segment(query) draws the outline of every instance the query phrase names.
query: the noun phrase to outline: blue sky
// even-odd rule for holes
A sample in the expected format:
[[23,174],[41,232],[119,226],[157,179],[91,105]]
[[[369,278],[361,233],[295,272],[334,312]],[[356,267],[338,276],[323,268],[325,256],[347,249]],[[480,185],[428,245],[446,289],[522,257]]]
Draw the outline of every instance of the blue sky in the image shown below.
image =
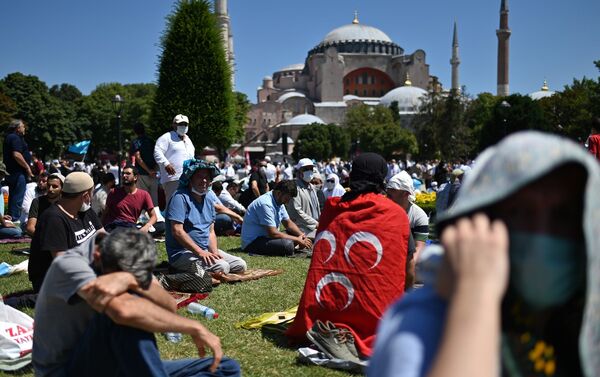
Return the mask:
[[[290,64],[303,62],[309,49],[317,45],[329,31],[352,21],[354,10],[358,10],[361,23],[380,28],[409,54],[420,48],[425,50],[431,74],[439,77],[446,88],[450,85],[450,59],[453,20],[458,22],[461,64],[461,84],[466,85],[468,93],[495,92],[497,41],[495,31],[498,27],[500,0],[415,0],[410,2],[394,0],[229,0],[236,57],[236,89],[245,93],[255,102],[255,88],[261,84],[262,77]],[[66,82],[76,85],[86,95],[100,83],[109,82],[134,83],[155,81],[159,51],[158,43],[165,26],[165,17],[173,8],[173,1],[155,0],[36,0],[2,0],[0,4],[0,45],[3,52],[0,59],[0,77],[16,71],[35,75],[50,85]],[[592,61],[600,59],[600,0],[508,0],[510,11],[509,24],[511,28],[510,84],[511,92],[529,93],[538,90],[546,77],[551,88],[559,90],[575,78],[600,76]]]

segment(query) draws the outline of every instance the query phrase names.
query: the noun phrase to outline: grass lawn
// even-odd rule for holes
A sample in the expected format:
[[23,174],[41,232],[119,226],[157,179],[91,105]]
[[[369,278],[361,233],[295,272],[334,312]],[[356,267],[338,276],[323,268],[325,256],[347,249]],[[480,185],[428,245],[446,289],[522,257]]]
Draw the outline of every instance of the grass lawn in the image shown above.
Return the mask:
[[[229,285],[218,286],[202,303],[215,309],[219,314],[219,318],[210,322],[202,318],[198,319],[214,333],[220,336],[225,355],[240,361],[244,376],[348,376],[347,373],[314,366],[296,364],[296,350],[278,347],[273,341],[262,337],[261,331],[238,329],[234,326],[237,322],[251,318],[267,312],[280,311],[297,305],[303,288],[310,260],[297,258],[267,257],[251,257],[239,251],[240,242],[239,238],[219,238],[219,248],[242,257],[248,262],[249,268],[284,269],[283,274],[254,281]],[[164,359],[197,357],[196,349],[187,335],[181,343],[174,344],[167,342],[162,336],[156,335],[161,354]],[[0,295],[31,288],[26,274],[18,274],[0,278]],[[10,250],[24,245],[0,245],[0,261],[15,265],[28,257],[15,254]],[[165,243],[159,243],[159,260],[166,260]],[[184,309],[180,309],[178,314],[194,318]],[[32,369],[17,375],[32,376]],[[0,372],[0,376],[15,375],[6,373]],[[27,313],[33,316],[33,310]]]

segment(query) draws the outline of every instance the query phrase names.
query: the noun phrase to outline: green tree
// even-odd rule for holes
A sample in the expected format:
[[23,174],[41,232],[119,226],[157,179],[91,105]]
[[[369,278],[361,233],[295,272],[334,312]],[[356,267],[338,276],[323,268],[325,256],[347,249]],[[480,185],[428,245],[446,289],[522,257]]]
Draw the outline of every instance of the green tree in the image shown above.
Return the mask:
[[408,153],[416,153],[418,150],[416,139],[412,132],[401,127],[399,122],[394,120],[394,116],[389,108],[382,106],[377,106],[373,107],[366,105],[359,105],[352,108],[346,113],[345,124],[349,131],[352,141],[356,143],[360,143],[360,150],[364,152],[373,152],[381,154],[385,158],[390,158],[395,155],[400,155]]
[[12,99],[16,105],[15,117],[23,119],[29,128],[26,137],[30,149],[43,157],[47,154],[51,156],[57,156],[63,152],[65,147],[73,142],[81,139],[86,132],[77,126],[72,114],[64,105],[61,99],[50,95],[48,88],[45,83],[35,76],[27,75],[20,73],[11,73],[0,81],[0,91]]
[[92,142],[90,146],[90,154],[94,155],[102,151],[108,151],[118,154],[118,130],[115,113],[112,106],[112,100],[116,94],[120,94],[125,101],[122,111],[121,125],[123,153],[129,150],[129,143],[134,136],[132,125],[138,122],[148,124],[156,88],[155,84],[130,84],[124,85],[117,83],[99,84],[89,95],[84,97],[79,108],[78,115],[83,124],[82,128],[89,130]]
[[326,124],[315,123],[303,127],[299,134],[295,143],[293,155],[296,160],[305,157],[320,160],[326,160],[335,157],[340,157],[345,158],[349,155],[350,141],[350,137],[347,131],[341,127],[334,124]]
[[181,113],[187,115],[191,121],[189,134],[198,149],[204,146],[213,146],[222,151],[232,143],[239,134],[236,130],[234,97],[231,89],[230,68],[226,60],[220,31],[214,15],[210,10],[209,2],[205,0],[179,0],[173,13],[167,17],[167,25],[161,41],[162,54],[160,58],[158,77],[158,86],[152,112],[152,124],[155,136],[169,129],[174,115]]
[[[553,131],[548,125],[544,117],[544,113],[539,103],[533,100],[528,96],[523,96],[518,94],[514,94],[507,97],[499,98],[498,99],[493,109],[492,116],[482,129],[480,135],[480,148],[483,149],[491,145],[495,144],[506,135],[523,130],[530,130]],[[508,105],[502,105],[505,101]]]
[[242,141],[244,137],[244,127],[248,122],[248,114],[251,108],[251,104],[246,94],[239,92],[234,92],[235,102],[235,111],[234,118],[235,126],[234,128],[235,132],[235,136],[234,141]]
[[0,91],[0,127],[3,129],[11,120],[17,112],[17,107],[13,100],[7,95]]

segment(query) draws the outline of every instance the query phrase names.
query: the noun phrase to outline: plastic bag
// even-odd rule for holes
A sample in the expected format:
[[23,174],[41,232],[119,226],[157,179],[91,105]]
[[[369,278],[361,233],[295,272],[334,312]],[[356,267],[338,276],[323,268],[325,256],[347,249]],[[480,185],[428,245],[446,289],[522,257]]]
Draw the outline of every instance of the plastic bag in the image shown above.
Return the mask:
[[0,370],[4,370],[8,371],[20,369],[31,362],[31,355],[33,343],[33,319],[26,314],[6,305],[0,299]]

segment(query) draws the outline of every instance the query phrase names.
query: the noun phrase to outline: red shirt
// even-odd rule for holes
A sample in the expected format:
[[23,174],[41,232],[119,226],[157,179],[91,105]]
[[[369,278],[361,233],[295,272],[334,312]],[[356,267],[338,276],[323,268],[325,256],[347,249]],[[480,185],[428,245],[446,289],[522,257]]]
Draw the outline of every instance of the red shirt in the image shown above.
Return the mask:
[[150,194],[146,191],[138,188],[132,195],[126,192],[124,188],[121,187],[111,190],[106,201],[106,208],[107,214],[102,225],[106,225],[116,220],[136,223],[140,215],[143,210],[151,210],[154,206]]
[[589,136],[588,143],[588,149],[599,161],[600,159],[600,134],[594,134]]

